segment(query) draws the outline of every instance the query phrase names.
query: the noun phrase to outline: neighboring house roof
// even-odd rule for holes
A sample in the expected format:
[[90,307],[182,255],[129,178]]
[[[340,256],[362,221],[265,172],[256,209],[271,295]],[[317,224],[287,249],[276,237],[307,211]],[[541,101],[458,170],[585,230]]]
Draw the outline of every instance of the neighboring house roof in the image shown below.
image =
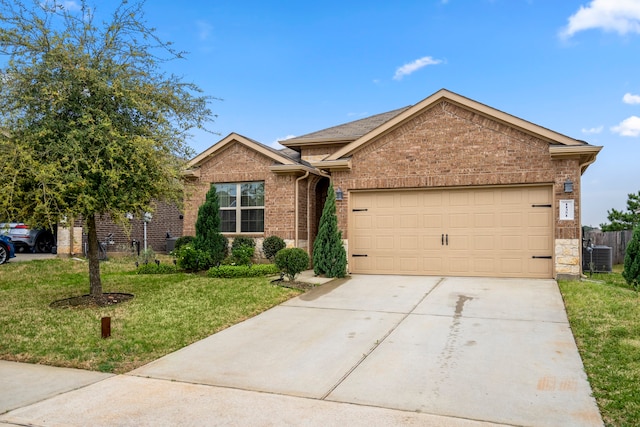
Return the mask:
[[377,128],[411,107],[407,106],[402,108],[361,119],[325,129],[300,136],[279,141],[283,145],[289,147],[307,145],[315,143],[343,143],[353,141]]

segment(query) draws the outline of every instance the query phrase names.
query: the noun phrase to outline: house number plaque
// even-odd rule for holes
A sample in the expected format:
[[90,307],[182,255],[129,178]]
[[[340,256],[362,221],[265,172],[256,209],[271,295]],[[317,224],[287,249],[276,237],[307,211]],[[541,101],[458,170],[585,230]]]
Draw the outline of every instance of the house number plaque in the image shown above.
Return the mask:
[[574,200],[560,200],[560,209],[559,216],[560,220],[574,220]]

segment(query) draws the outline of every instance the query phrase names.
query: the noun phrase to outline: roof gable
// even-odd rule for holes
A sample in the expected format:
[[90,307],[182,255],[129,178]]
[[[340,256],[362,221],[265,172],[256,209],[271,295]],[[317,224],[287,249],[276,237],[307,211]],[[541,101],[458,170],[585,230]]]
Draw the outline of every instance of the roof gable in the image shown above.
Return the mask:
[[443,100],[473,111],[537,137],[548,142],[552,145],[571,146],[579,150],[579,147],[598,148],[594,147],[583,141],[577,140],[506,113],[444,89],[442,89],[418,103],[401,111],[390,119],[340,149],[328,157],[325,161],[335,161],[349,156],[368,143],[391,131],[426,110],[434,106]]
[[194,169],[199,167],[209,158],[230,144],[237,143],[244,145],[250,149],[258,152],[266,157],[273,159],[274,161],[283,165],[299,165],[299,163],[286,154],[236,133],[232,133],[227,136],[191,160],[188,165],[189,169]]

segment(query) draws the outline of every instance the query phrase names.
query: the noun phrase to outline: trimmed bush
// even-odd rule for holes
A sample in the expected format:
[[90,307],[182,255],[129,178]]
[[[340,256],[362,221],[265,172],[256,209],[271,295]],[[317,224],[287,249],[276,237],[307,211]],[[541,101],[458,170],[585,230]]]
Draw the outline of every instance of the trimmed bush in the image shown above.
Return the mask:
[[241,237],[235,237],[233,240],[231,248],[232,250],[236,249],[240,247],[248,247],[255,248],[256,244],[254,239],[253,238],[240,236]]
[[278,251],[286,248],[286,244],[283,239],[278,236],[269,236],[263,240],[263,252],[266,258],[270,260],[273,260]]
[[290,281],[295,281],[295,277],[301,272],[307,269],[309,265],[309,255],[303,250],[299,248],[291,248],[289,249],[283,249],[278,252],[275,257],[275,264],[279,269],[279,270],[285,274]]
[[327,277],[336,277],[340,278],[346,276],[346,270],[347,260],[345,248],[342,242],[341,231],[339,230],[336,212],[335,193],[331,184],[328,189],[327,198],[323,210],[319,225],[319,230],[313,245],[313,258],[314,274],[319,275],[323,274]]
[[139,266],[136,270],[136,274],[171,274],[176,273],[179,271],[177,266],[169,264],[162,264],[150,263]]
[[205,203],[198,208],[198,217],[195,225],[196,235],[193,244],[194,248],[208,253],[211,259],[211,265],[219,264],[226,256],[228,240],[220,233],[220,222],[219,203],[215,185],[212,185],[210,189],[207,193]]
[[178,250],[179,249],[183,246],[187,244],[192,243],[195,238],[194,236],[183,236],[176,239],[175,244],[174,250]]
[[624,268],[622,275],[627,283],[633,288],[638,291],[640,291],[640,224],[634,229],[631,241],[627,247],[624,262]]
[[222,265],[218,267],[214,267],[208,270],[207,275],[208,277],[221,278],[237,278],[260,277],[264,276],[277,275],[280,271],[276,265],[272,264],[255,264],[250,267],[245,265],[236,266],[228,265]]
[[236,265],[250,265],[252,258],[254,254],[254,248],[247,246],[238,246],[232,250],[232,256],[233,260]]
[[187,244],[175,252],[177,267],[183,270],[194,272],[206,270],[214,265],[212,258],[209,252],[194,248],[191,244]]

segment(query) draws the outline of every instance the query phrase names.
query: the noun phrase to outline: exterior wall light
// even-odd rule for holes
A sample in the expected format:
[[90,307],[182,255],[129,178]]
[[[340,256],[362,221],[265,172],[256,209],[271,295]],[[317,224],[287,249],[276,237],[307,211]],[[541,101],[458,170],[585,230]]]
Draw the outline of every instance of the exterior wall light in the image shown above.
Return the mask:
[[342,201],[343,199],[343,192],[339,186],[335,191],[335,195],[336,201]]
[[570,179],[566,178],[568,179],[564,182],[564,192],[567,193],[572,193],[573,191],[573,183]]

